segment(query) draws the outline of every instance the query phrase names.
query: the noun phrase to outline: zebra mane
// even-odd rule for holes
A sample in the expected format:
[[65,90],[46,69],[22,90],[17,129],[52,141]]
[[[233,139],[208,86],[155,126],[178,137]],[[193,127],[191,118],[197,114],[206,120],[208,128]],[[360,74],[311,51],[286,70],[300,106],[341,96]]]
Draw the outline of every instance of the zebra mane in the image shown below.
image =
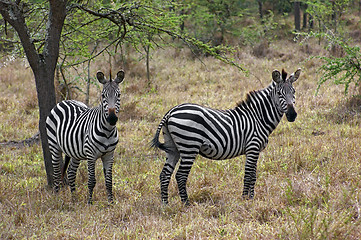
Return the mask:
[[238,102],[237,103],[237,107],[244,107],[249,106],[249,105],[251,102],[252,96],[253,96],[260,90],[253,90],[248,93],[247,94],[245,99]]
[[272,82],[269,86],[263,89],[257,90],[253,90],[248,93],[247,94],[245,99],[238,102],[236,107],[242,107],[244,108],[249,106],[254,98],[254,96],[258,95],[261,92],[265,93],[267,96],[273,87],[274,89],[275,83],[276,82]]

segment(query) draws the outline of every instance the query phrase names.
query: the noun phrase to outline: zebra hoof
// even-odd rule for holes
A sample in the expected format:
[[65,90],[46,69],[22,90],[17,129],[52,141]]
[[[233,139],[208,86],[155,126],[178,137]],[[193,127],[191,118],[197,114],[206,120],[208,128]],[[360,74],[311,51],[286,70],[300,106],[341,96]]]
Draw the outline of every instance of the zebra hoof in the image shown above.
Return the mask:
[[191,205],[188,199],[186,201],[182,201],[184,205],[184,206],[188,207],[191,206]]
[[242,194],[242,199],[245,200],[250,200],[251,199],[248,194]]
[[78,199],[76,195],[74,195],[76,194],[72,192],[71,197],[72,202],[74,203],[78,201]]
[[59,193],[59,188],[60,190],[59,186],[55,186],[53,189],[53,190],[56,194]]

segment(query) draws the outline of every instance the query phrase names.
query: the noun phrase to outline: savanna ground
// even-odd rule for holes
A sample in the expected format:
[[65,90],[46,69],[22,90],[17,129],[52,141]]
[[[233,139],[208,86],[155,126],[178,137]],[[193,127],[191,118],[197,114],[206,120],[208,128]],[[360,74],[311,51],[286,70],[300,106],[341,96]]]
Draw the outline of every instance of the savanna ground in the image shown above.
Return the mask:
[[[357,91],[352,88],[347,99],[343,94],[343,87],[325,83],[316,96],[317,81],[320,76],[316,71],[320,63],[318,59],[309,59],[310,54],[317,54],[324,50],[316,42],[302,46],[289,40],[282,40],[271,44],[266,55],[260,58],[254,56],[251,49],[245,48],[240,51],[236,61],[243,64],[250,72],[248,76],[236,69],[211,58],[193,59],[189,51],[166,48],[155,52],[151,61],[152,83],[148,86],[145,80],[144,63],[133,60],[126,71],[125,80],[121,87],[123,93],[120,120],[117,124],[120,140],[116,150],[113,174],[113,188],[116,200],[112,206],[107,203],[101,161],[97,162],[97,181],[93,205],[87,205],[87,170],[85,161],[80,165],[77,177],[77,201],[72,201],[69,188],[64,189],[57,195],[46,187],[46,178],[40,144],[36,144],[29,147],[0,147],[0,239],[238,239],[361,239],[361,184],[360,101],[350,96]],[[254,200],[244,200],[241,195],[243,183],[245,156],[223,161],[212,161],[197,157],[188,180],[188,190],[191,206],[186,207],[181,204],[173,175],[170,186],[170,205],[162,206],[160,201],[159,176],[165,157],[164,153],[150,149],[149,144],[162,117],[172,106],[185,102],[192,102],[222,109],[232,108],[251,90],[263,88],[270,84],[272,69],[283,69],[292,74],[299,67],[303,69],[300,78],[295,84],[298,117],[293,124],[283,119],[275,131],[271,134],[267,148],[262,152],[258,164],[258,173]],[[23,60],[7,60],[0,68],[0,142],[25,139],[34,135],[38,130],[38,113],[35,86],[31,71]],[[91,105],[99,105],[99,89],[93,85],[91,91]],[[94,76],[97,70],[108,71],[108,63],[94,63],[91,70]],[[84,100],[80,93],[77,99]]]

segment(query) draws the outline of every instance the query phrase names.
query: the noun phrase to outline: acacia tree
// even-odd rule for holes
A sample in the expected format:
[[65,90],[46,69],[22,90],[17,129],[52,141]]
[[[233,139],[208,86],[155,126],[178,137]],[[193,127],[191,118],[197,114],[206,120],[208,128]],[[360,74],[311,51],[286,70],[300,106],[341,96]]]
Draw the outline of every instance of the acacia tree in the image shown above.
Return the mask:
[[46,172],[47,172],[47,179],[49,187],[53,184],[51,158],[48,145],[45,122],[48,115],[55,104],[54,73],[59,54],[59,44],[61,36],[61,33],[66,15],[66,10],[67,0],[49,0],[47,25],[43,41],[43,45],[40,49],[36,47],[34,39],[31,34],[25,19],[28,13],[28,5],[19,1],[14,1],[0,0],[0,13],[5,21],[13,27],[17,33],[24,51],[34,75],[37,92],[39,109],[39,127],[40,133]]
[[[51,0],[39,3],[35,0],[31,1],[20,1],[0,0],[0,13],[5,23],[5,28],[8,22],[17,34],[19,42],[13,41],[14,44],[20,43],[24,51],[34,75],[37,92],[39,108],[39,128],[48,186],[53,186],[53,173],[51,157],[49,150],[46,131],[46,118],[55,104],[54,74],[61,49],[64,57],[74,50],[74,45],[81,46],[72,57],[72,65],[82,63],[95,58],[112,46],[117,46],[126,41],[136,45],[139,33],[143,34],[148,32],[157,35],[164,34],[180,39],[188,45],[192,45],[205,52],[227,63],[236,66],[241,70],[245,70],[224,54],[230,49],[222,46],[212,47],[194,38],[188,37],[180,31],[180,16],[173,10],[176,5],[170,0],[167,4],[162,0],[130,2],[119,3],[115,1],[107,2],[89,1],[84,5],[81,1]],[[92,44],[100,41],[106,41],[105,46],[97,51],[89,51],[85,50]],[[91,29],[91,34],[77,43],[77,38],[87,27]],[[31,20],[38,16],[36,23]],[[155,41],[155,37],[150,40]]]

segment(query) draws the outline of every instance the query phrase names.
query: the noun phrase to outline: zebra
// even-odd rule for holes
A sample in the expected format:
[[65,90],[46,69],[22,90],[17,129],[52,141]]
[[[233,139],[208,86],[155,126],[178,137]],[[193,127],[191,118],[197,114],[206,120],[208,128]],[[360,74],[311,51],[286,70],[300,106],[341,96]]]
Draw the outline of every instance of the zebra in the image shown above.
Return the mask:
[[[177,163],[180,158],[180,163],[175,177],[178,187],[179,194],[182,202],[189,206],[189,202],[186,187],[187,179],[195,159],[198,154],[206,158],[214,160],[221,160],[233,158],[240,155],[246,155],[244,183],[242,196],[251,200],[254,196],[257,163],[260,153],[268,143],[268,137],[277,126],[285,113],[288,122],[294,122],[297,116],[294,106],[295,102],[295,90],[292,84],[299,78],[301,71],[300,67],[287,78],[287,74],[283,69],[281,74],[277,69],[272,72],[272,83],[266,88],[248,93],[246,99],[237,104],[234,109],[218,110],[191,103],[180,104],[170,109],[162,119],[151,142],[151,147],[163,150],[166,154],[166,161],[160,175],[161,202],[168,205],[168,188],[171,177]],[[164,143],[159,142],[159,135],[162,130],[164,138]]]
[[[93,190],[96,184],[95,171],[95,164],[97,159],[101,158],[103,165],[103,169],[108,200],[111,204],[113,202],[112,181],[112,168],[114,160],[114,151],[118,142],[118,132],[115,125],[118,119],[117,115],[120,107],[120,94],[119,85],[124,79],[124,71],[120,70],[117,74],[116,79],[107,80],[102,72],[97,72],[96,76],[99,82],[104,85],[101,95],[101,103],[98,107],[92,108],[88,108],[84,103],[73,100],[68,100],[58,103],[51,111],[46,120],[46,124],[49,148],[52,158],[54,185],[54,191],[58,193],[60,182],[63,178],[68,165],[70,163],[68,170],[68,180],[72,194],[75,190],[75,181],[77,169],[81,160],[87,160],[88,166],[88,189],[89,193],[88,200],[88,204],[92,203]],[[61,171],[61,165],[62,153],[66,154],[64,165]]]

